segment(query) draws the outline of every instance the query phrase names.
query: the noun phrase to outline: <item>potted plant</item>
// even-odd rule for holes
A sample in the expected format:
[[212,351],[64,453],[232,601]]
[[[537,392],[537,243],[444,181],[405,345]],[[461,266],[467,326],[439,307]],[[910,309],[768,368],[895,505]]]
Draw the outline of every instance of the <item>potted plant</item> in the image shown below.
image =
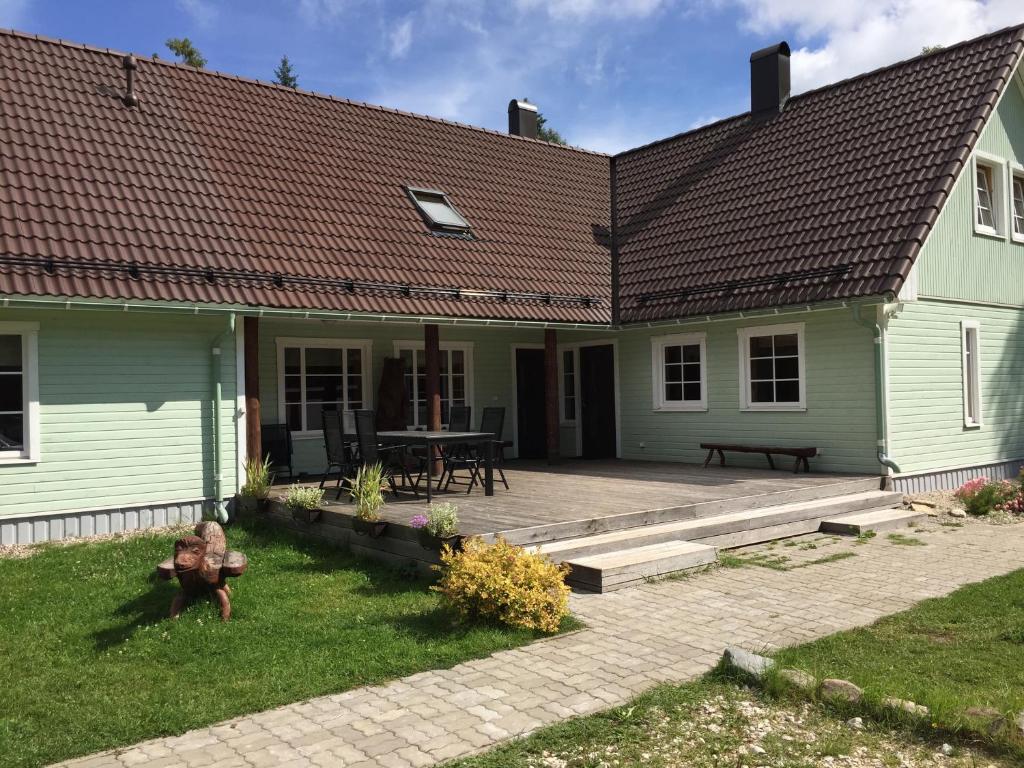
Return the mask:
[[417,530],[420,545],[425,549],[439,551],[445,544],[454,550],[460,549],[461,537],[458,533],[458,518],[456,505],[449,503],[431,504],[426,515],[420,514],[414,516],[410,521],[410,526]]
[[291,512],[294,519],[309,523],[315,522],[320,516],[322,512],[320,508],[323,501],[324,492],[321,488],[302,486],[294,484],[288,490],[285,501],[285,505]]
[[270,471],[270,460],[268,455],[261,462],[253,458],[247,459],[244,464],[244,468],[246,480],[239,493],[238,500],[238,510],[240,514],[247,514],[266,511],[269,493],[273,478]]
[[356,513],[353,519],[353,530],[360,535],[369,535],[376,538],[384,533],[388,524],[381,519],[381,510],[384,504],[383,492],[387,487],[387,477],[380,463],[360,467],[355,477],[350,480],[351,487],[350,495],[356,506]]

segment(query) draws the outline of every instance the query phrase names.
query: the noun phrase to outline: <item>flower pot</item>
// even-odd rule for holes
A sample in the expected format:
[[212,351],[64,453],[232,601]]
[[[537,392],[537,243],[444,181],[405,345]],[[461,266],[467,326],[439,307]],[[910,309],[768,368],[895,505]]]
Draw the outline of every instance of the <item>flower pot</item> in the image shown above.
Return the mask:
[[384,534],[388,526],[388,522],[379,520],[375,521],[369,521],[355,516],[352,521],[352,526],[355,533],[359,535],[368,535],[374,538],[378,538]]
[[441,537],[435,536],[428,532],[426,528],[418,528],[417,532],[419,543],[423,549],[440,552],[442,547],[446,544],[454,551],[461,550],[462,536],[456,534],[451,536]]
[[316,508],[312,509],[304,508],[291,508],[292,515],[295,520],[309,524],[317,521],[320,517],[322,513],[322,510]]

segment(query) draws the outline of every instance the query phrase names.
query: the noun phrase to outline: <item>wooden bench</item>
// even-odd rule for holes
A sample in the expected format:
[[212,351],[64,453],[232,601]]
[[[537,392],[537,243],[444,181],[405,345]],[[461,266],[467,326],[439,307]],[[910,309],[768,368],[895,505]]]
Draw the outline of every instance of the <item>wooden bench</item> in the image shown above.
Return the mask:
[[750,445],[707,443],[701,443],[700,447],[709,452],[703,466],[708,467],[716,451],[719,456],[721,466],[725,465],[724,451],[747,453],[760,453],[765,455],[771,468],[776,469],[772,456],[781,455],[795,457],[793,472],[798,473],[802,464],[805,472],[810,472],[808,459],[817,455],[817,449],[813,447],[794,448],[790,447],[773,447]]

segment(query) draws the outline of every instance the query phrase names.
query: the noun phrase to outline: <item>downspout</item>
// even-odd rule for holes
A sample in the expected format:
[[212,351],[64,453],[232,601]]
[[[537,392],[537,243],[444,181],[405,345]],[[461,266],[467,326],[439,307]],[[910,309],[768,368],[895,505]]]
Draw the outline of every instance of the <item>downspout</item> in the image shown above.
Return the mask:
[[217,521],[223,524],[229,520],[223,492],[223,450],[221,438],[221,419],[223,390],[222,371],[222,344],[229,337],[233,337],[235,333],[236,315],[232,312],[228,317],[228,328],[215,339],[211,351],[211,377],[213,384],[213,426],[212,433],[214,444],[214,475],[215,485],[214,514]]
[[896,473],[900,472],[899,466],[888,455],[888,445],[886,423],[886,412],[887,404],[884,386],[885,370],[885,352],[884,345],[885,339],[882,327],[877,321],[863,319],[861,315],[861,305],[855,304],[853,308],[854,318],[856,322],[872,331],[874,344],[875,404],[877,447],[877,459],[881,465],[890,469]]

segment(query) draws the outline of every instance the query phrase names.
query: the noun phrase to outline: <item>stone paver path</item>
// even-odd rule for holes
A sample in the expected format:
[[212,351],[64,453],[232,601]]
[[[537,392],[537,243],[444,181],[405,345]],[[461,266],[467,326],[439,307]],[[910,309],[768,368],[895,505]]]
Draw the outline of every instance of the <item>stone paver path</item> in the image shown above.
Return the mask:
[[[430,765],[478,751],[550,723],[614,706],[661,681],[685,681],[714,666],[726,644],[739,644],[753,650],[802,642],[898,612],[925,598],[943,595],[964,584],[1024,567],[1024,525],[999,527],[970,523],[962,529],[938,528],[916,535],[928,546],[897,546],[882,536],[860,547],[842,543],[858,556],[783,572],[759,567],[723,568],[684,579],[660,582],[605,595],[573,596],[573,609],[588,625],[588,629],[440,671],[422,673],[388,684],[324,697],[233,720],[199,730],[77,760],[65,765],[100,768],[179,766],[345,766],[405,768]],[[773,550],[806,561],[821,553],[794,548]]]

